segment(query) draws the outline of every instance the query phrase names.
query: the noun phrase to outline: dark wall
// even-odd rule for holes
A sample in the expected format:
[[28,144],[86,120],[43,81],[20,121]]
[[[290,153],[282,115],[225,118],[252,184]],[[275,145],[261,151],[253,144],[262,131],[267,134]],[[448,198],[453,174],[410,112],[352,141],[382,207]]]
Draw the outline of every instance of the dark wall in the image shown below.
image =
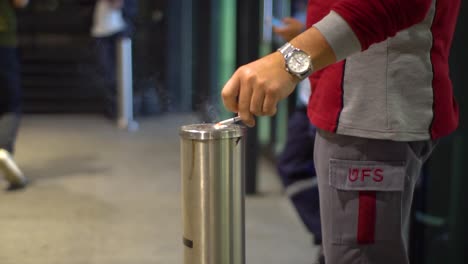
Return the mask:
[[451,70],[451,74],[454,86],[454,92],[460,107],[460,126],[454,138],[452,151],[453,159],[450,163],[453,171],[451,175],[449,217],[448,216],[449,234],[449,262],[456,264],[466,263],[468,256],[467,246],[468,240],[468,227],[466,223],[468,222],[468,201],[466,193],[468,189],[468,178],[466,174],[466,166],[468,166],[468,76],[466,71],[468,60],[468,52],[467,48],[468,42],[468,1],[462,1],[462,5],[452,49],[452,54],[450,62]]
[[21,60],[22,64],[22,80],[24,104],[24,112],[88,112],[99,111],[102,105],[100,96],[97,92],[96,83],[88,81],[95,79],[94,56],[92,52],[92,43],[89,33],[94,3],[93,1],[37,0],[31,2],[28,8],[19,12],[18,16]]
[[413,253],[413,263],[428,263],[432,264],[444,263],[459,264],[466,263],[467,255],[468,230],[466,224],[468,220],[468,204],[465,193],[468,188],[468,178],[465,172],[468,161],[468,76],[466,72],[468,57],[467,45],[468,41],[468,1],[462,1],[462,6],[458,21],[451,52],[450,63],[451,76],[453,83],[455,96],[460,107],[460,125],[457,131],[448,137],[441,139],[427,165],[426,177],[423,183],[423,193],[415,205],[421,214],[414,220],[417,233],[413,240],[413,249],[418,248]]
[[[167,0],[133,0],[138,2],[138,15],[135,21],[135,30],[133,38],[134,62],[134,88],[136,101],[135,102],[135,111],[138,115],[139,108],[142,115],[151,114],[155,111],[166,111],[169,107],[167,77],[167,33],[169,17],[167,10]],[[138,108],[138,102],[142,103]]]
[[[96,0],[33,0],[26,9],[19,12],[18,17],[22,68],[24,112],[47,112],[51,113],[62,112],[104,112],[104,89],[103,78],[99,76],[97,64],[97,52],[94,41],[90,34],[94,7]],[[156,89],[159,97],[165,97],[166,41],[167,16],[165,0],[125,0],[136,2],[136,15],[132,20],[134,27],[133,36],[134,62],[134,84],[135,96],[140,96],[144,90]]]
[[[194,28],[195,32],[194,37],[194,45],[193,64],[197,66],[194,69],[194,88],[196,91],[192,99],[193,109],[201,113],[208,112],[212,102],[211,99],[212,95],[211,93],[212,63],[212,56],[216,53],[210,52],[216,48],[212,40],[216,33],[212,29],[211,25],[217,20],[210,14],[215,1],[211,0],[195,0],[193,5],[194,11]],[[206,118],[208,123],[210,120],[207,114]]]

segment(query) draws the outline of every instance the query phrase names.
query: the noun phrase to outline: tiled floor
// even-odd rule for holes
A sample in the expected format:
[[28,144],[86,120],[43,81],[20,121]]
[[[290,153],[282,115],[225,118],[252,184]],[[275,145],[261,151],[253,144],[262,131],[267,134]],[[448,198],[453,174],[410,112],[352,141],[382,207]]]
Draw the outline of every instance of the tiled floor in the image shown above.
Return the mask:
[[[12,193],[0,190],[0,264],[177,264],[182,263],[178,126],[198,122],[193,116],[172,114],[140,121],[140,130],[134,133],[117,130],[111,123],[98,116],[45,116],[39,115],[25,116],[18,139],[16,161],[33,182],[26,190]],[[310,264],[316,251],[287,199],[283,196],[275,172],[268,162],[260,162],[260,195],[248,197],[246,203],[247,263],[290,264]],[[5,187],[6,183],[0,181],[0,187]]]

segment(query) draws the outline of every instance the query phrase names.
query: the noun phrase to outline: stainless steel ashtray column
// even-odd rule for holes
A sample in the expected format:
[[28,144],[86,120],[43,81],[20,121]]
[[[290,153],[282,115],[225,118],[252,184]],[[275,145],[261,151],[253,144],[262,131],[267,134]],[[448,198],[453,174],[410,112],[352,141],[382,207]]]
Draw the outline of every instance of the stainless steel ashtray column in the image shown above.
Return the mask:
[[244,143],[245,127],[238,125],[219,126],[212,124],[186,125],[180,128],[181,146],[182,205],[183,225],[184,264],[245,264],[245,232],[244,201],[245,197],[244,182]]

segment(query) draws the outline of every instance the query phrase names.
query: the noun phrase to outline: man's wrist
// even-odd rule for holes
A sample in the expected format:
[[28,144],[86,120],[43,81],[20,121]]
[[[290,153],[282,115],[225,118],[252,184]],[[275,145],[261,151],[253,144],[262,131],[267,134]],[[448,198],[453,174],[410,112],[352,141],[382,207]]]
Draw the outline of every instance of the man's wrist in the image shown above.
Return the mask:
[[333,50],[330,46],[327,41],[318,29],[311,27],[301,34],[292,40],[290,43],[296,47],[300,49],[305,51],[311,58],[313,65],[314,71],[317,71],[327,66],[336,62],[336,57]]
[[285,70],[290,74],[300,81],[301,81],[308,77],[313,71],[313,66],[311,58],[306,52],[296,47],[288,42],[278,49],[278,51],[283,57],[285,65]]
[[290,81],[294,84],[299,84],[297,83],[301,82],[300,78],[299,78],[293,74],[292,74],[288,72],[287,73],[286,66],[283,54],[281,53],[277,50],[277,51],[272,53],[271,56],[273,56],[276,63],[275,62],[276,67],[280,67],[284,72],[285,76],[287,76]]

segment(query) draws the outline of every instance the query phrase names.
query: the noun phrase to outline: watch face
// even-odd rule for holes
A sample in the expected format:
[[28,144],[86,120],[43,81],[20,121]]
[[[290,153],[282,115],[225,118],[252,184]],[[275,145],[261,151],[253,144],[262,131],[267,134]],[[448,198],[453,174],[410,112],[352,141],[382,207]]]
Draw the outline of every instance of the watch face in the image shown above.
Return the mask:
[[311,61],[308,55],[304,52],[300,51],[296,51],[288,58],[287,63],[289,70],[293,72],[293,73],[300,74],[307,72],[309,70]]

